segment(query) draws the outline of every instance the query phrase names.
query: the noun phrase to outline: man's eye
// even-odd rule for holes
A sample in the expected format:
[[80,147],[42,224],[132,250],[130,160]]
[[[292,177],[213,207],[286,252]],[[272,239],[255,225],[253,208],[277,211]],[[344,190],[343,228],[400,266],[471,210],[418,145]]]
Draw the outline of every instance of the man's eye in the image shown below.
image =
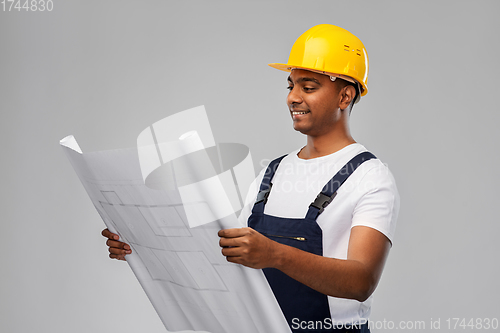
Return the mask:
[[293,88],[293,86],[288,86],[287,88],[290,92]]
[[307,87],[303,87],[303,90],[307,92],[308,91],[312,91],[316,88]]

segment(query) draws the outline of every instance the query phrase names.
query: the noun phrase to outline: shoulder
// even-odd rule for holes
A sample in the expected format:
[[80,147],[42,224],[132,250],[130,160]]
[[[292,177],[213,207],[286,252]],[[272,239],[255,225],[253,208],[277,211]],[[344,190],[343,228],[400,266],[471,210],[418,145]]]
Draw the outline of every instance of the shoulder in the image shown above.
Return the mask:
[[371,227],[383,233],[392,243],[394,237],[397,218],[399,211],[400,199],[395,180],[387,165],[378,159],[376,159],[365,162],[354,188],[355,195],[353,197],[354,201],[354,209],[352,217],[352,226],[358,225]]
[[359,168],[358,182],[358,186],[364,187],[365,191],[370,192],[382,188],[389,188],[392,192],[397,193],[396,181],[387,164],[383,163],[380,159],[372,159],[362,164]]

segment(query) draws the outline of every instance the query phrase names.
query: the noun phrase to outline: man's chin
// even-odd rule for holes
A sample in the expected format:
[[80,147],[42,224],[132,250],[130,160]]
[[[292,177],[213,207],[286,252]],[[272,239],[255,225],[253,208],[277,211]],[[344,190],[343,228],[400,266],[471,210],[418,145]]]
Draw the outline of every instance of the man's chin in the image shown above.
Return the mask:
[[305,135],[307,135],[308,131],[308,129],[303,126],[301,126],[298,124],[294,123],[293,126],[294,130],[299,132]]

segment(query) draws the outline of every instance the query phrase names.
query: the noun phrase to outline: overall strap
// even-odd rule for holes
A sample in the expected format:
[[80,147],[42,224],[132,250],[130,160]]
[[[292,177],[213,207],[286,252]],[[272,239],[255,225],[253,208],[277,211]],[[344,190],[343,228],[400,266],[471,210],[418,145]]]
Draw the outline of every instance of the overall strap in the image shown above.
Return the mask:
[[314,202],[310,204],[308,211],[306,215],[306,219],[311,219],[315,220],[331,202],[335,198],[338,189],[359,166],[366,161],[377,158],[372,153],[368,152],[362,152],[354,157],[337,172],[323,188],[316,198]]
[[284,155],[270,162],[265,172],[263,179],[261,183],[259,192],[257,196],[256,201],[252,210],[252,213],[264,213],[264,207],[268,197],[271,190],[272,185],[271,181],[281,160],[288,155]]

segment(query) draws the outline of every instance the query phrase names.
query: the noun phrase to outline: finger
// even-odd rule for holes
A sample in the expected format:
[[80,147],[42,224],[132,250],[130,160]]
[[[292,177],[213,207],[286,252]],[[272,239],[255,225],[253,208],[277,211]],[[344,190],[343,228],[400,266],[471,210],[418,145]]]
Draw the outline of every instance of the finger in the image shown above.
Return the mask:
[[125,261],[125,257],[122,255],[111,254],[108,256],[112,259],[121,260]]
[[109,239],[106,241],[106,245],[110,247],[122,249],[125,249],[125,245],[129,246],[127,244],[119,241],[114,241]]
[[110,239],[118,240],[119,238],[119,236],[118,235],[111,232],[107,229],[104,229],[101,234],[103,234],[101,235],[107,238]]
[[232,247],[241,246],[241,243],[239,239],[237,238],[221,238],[219,242],[219,246],[222,247]]
[[227,238],[231,238],[240,237],[249,234],[250,230],[249,229],[251,228],[234,228],[230,229],[223,229],[218,232],[218,236],[221,237]]
[[127,244],[122,242],[109,240],[105,242],[108,247],[109,245],[109,249],[113,249],[123,251],[124,254],[131,254],[132,252],[131,247]]
[[111,247],[108,249],[109,253],[119,255],[121,255],[123,256],[130,253],[126,250],[120,249],[119,249],[112,247]]
[[221,251],[224,256],[229,257],[240,257],[242,253],[242,252],[241,248],[229,247],[231,248],[223,248]]
[[241,262],[240,257],[226,257],[226,259],[227,261],[232,263],[241,264]]

